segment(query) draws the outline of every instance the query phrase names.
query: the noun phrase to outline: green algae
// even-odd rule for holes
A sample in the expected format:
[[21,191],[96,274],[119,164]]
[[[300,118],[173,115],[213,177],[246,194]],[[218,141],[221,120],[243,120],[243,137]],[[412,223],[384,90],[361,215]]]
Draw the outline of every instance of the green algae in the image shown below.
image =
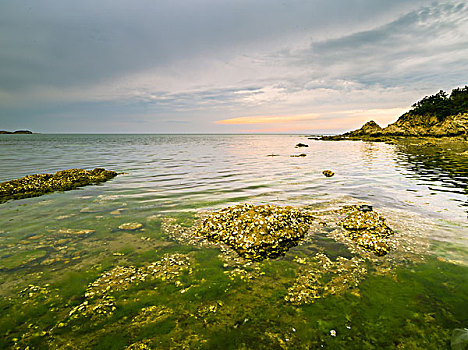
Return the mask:
[[[310,305],[295,306],[284,299],[297,263],[293,261],[268,259],[258,263],[264,273],[253,280],[230,280],[223,274],[212,274],[224,264],[218,259],[215,249],[208,252],[198,251],[191,256],[193,266],[197,267],[196,272],[164,280],[160,277],[142,283],[130,282],[126,288],[113,283],[132,276],[132,274],[109,280],[111,288],[105,293],[110,293],[115,310],[106,316],[88,315],[92,308],[82,308],[80,316],[72,323],[58,327],[70,313],[82,304],[83,288],[73,290],[74,298],[60,296],[57,289],[58,285],[33,288],[12,299],[0,301],[0,305],[5,312],[0,322],[0,332],[9,331],[0,342],[3,348],[33,346],[38,349],[57,348],[72,344],[77,348],[120,349],[140,343],[150,348],[190,348],[213,349],[223,345],[229,349],[247,348],[252,349],[290,348],[302,349],[326,347],[351,349],[372,348],[392,349],[396,347],[438,349],[447,347],[452,327],[461,327],[468,319],[462,309],[467,297],[460,298],[460,292],[468,294],[466,283],[467,268],[434,260],[408,267],[395,268],[394,274],[380,275],[371,271],[359,285],[358,294],[350,292],[331,295]],[[88,289],[97,286],[90,275],[81,281]],[[98,286],[104,287],[107,281],[94,277]],[[109,339],[117,334],[120,339],[111,346]],[[191,292],[180,293],[188,285],[193,285]],[[207,292],[214,288],[220,292],[213,294]],[[177,287],[176,280],[182,281],[183,285]],[[337,333],[335,337],[330,335],[331,329]],[[433,274],[442,270],[444,274]]]
[[37,250],[26,251],[19,253],[6,257],[0,257],[0,269],[12,269],[20,267],[26,265],[44,257],[47,253],[46,251],[37,249]]
[[[224,243],[211,243],[202,237],[196,241],[189,239],[205,215],[200,218],[187,214],[168,221],[162,216],[146,220],[143,231],[121,231],[117,228],[122,222],[133,221],[145,222],[141,217],[106,218],[98,224],[85,226],[83,220],[72,223],[66,220],[50,232],[39,232],[37,239],[19,238],[26,242],[43,242],[47,236],[72,240],[66,245],[75,244],[87,251],[80,262],[66,268],[57,262],[49,266],[45,275],[33,275],[34,267],[26,271],[25,280],[0,299],[0,349],[30,348],[149,349],[172,348],[203,349],[289,349],[340,348],[353,349],[372,348],[393,349],[397,347],[433,349],[447,348],[453,328],[462,328],[468,321],[463,305],[466,301],[466,267],[430,258],[413,264],[406,256],[406,263],[396,262],[397,247],[384,257],[353,250],[336,238],[335,231],[344,232],[345,228],[334,224],[323,225],[315,221],[298,245],[289,249],[283,256],[257,261],[246,260]],[[314,289],[303,278],[319,271],[323,264],[317,262],[322,258],[330,265],[316,281],[321,297],[310,304],[292,302],[286,298],[295,288]],[[359,268],[366,268],[353,285],[340,279],[357,270],[346,265],[359,259]],[[168,257],[187,257],[190,264],[166,265]],[[349,211],[344,210],[336,215],[336,222],[344,218]],[[157,273],[143,277],[153,263]],[[328,292],[325,287],[339,286],[336,293]],[[176,268],[176,276],[166,269]],[[76,234],[86,230],[95,230],[91,233]],[[141,236],[151,237],[150,241],[142,240]],[[27,280],[34,280],[32,288]],[[115,251],[125,254],[115,256]]]

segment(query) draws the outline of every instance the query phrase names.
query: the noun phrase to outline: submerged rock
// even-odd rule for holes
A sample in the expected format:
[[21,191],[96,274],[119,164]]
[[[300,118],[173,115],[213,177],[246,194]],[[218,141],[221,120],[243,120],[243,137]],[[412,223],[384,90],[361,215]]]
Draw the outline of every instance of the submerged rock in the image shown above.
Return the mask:
[[[295,305],[309,304],[314,303],[316,299],[324,298],[330,295],[339,295],[344,293],[357,287],[367,274],[367,270],[363,259],[356,257],[349,259],[343,257],[339,257],[334,261],[323,253],[319,253],[312,258],[310,262],[306,260],[304,262],[305,267],[303,273],[299,274],[294,284],[288,289],[288,293],[284,299]],[[303,263],[296,260],[299,263]]]
[[196,231],[198,235],[202,236],[215,243],[222,242],[228,245],[244,258],[257,261],[267,258],[274,258],[282,255],[290,248],[297,245],[299,240],[303,238],[313,219],[312,215],[307,211],[291,207],[281,207],[273,205],[259,205],[243,204],[226,208],[213,213],[200,224]]
[[133,222],[135,223],[126,223],[122,224],[118,227],[121,231],[122,230],[132,231],[140,229],[144,226],[140,223]]
[[12,199],[17,199],[34,197],[56,191],[65,191],[75,189],[79,187],[91,184],[103,182],[115,177],[117,173],[113,171],[109,171],[101,168],[96,168],[93,170],[75,169],[71,169],[59,171],[54,174],[41,174],[29,175],[22,178],[0,183],[0,203]]
[[346,234],[360,246],[365,249],[370,251],[379,256],[386,255],[390,250],[388,243],[388,239],[394,232],[386,223],[384,218],[376,212],[367,210],[362,210],[358,209],[352,211],[342,220],[338,223],[346,230]]

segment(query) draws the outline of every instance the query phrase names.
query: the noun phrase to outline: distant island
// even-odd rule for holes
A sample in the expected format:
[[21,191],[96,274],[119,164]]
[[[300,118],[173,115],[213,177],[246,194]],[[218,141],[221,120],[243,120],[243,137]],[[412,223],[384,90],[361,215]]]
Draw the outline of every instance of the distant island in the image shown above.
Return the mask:
[[395,138],[410,137],[456,137],[467,139],[468,135],[468,85],[463,88],[453,89],[450,95],[449,95],[441,89],[437,94],[425,97],[421,100],[412,105],[412,109],[400,116],[397,121],[384,128],[380,127],[376,122],[372,120],[366,123],[359,129],[339,135],[333,136],[324,136],[321,140],[359,140],[384,141]]
[[32,134],[34,133],[28,130],[19,130],[11,132],[9,131],[0,130],[0,134]]

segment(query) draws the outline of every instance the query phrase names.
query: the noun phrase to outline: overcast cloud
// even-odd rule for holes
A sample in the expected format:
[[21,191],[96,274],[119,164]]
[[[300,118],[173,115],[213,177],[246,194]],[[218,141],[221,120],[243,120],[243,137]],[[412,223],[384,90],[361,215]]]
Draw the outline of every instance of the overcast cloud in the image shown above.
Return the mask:
[[70,2],[59,0],[37,1],[5,1],[0,2],[0,129],[12,130],[25,128],[40,132],[337,132],[355,128],[371,118],[384,125],[394,120],[414,102],[427,94],[468,84],[468,6],[464,1],[342,0],[319,1],[307,0],[166,1],[90,1]]

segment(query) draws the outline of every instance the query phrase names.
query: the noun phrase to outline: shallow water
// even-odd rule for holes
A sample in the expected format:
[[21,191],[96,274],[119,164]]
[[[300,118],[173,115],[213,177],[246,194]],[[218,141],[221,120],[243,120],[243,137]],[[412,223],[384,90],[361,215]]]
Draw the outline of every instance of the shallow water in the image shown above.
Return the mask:
[[[428,143],[415,140],[392,144],[345,141],[335,142],[316,141],[293,135],[0,135],[0,182],[35,173],[53,172],[64,169],[101,167],[125,173],[108,182],[71,191],[0,204],[0,274],[1,286],[0,347],[73,348],[124,348],[132,344],[157,348],[355,348],[449,348],[452,329],[468,327],[467,297],[468,293],[468,145],[465,141]],[[335,226],[313,228],[309,238],[281,258],[250,264],[215,246],[196,245],[178,236],[178,230],[190,230],[199,213],[246,202],[304,207],[323,214],[323,220],[335,220],[339,214],[327,216],[326,212],[351,204],[369,204],[385,217],[396,233],[397,249],[386,257],[378,258],[350,250],[334,236]],[[187,257],[189,266],[173,278],[142,280],[121,291],[117,286],[109,292],[115,309],[98,317],[82,308],[80,317],[72,320],[67,315],[86,301],[85,293],[88,285],[116,266],[143,268],[151,263],[164,260],[168,255]],[[284,299],[290,289],[318,265],[314,261],[320,251],[331,259],[359,257],[367,272],[359,280],[359,285],[334,294],[327,294],[310,304],[295,305]],[[142,230],[120,231],[118,226],[128,222],[142,223]],[[321,174],[324,169],[334,170],[335,176],[328,179]],[[294,148],[298,142],[309,143],[309,148]],[[335,275],[323,276],[325,285]],[[20,294],[29,284],[37,287]],[[95,305],[100,299],[90,299],[89,304]],[[305,152],[307,157],[289,157]]]

